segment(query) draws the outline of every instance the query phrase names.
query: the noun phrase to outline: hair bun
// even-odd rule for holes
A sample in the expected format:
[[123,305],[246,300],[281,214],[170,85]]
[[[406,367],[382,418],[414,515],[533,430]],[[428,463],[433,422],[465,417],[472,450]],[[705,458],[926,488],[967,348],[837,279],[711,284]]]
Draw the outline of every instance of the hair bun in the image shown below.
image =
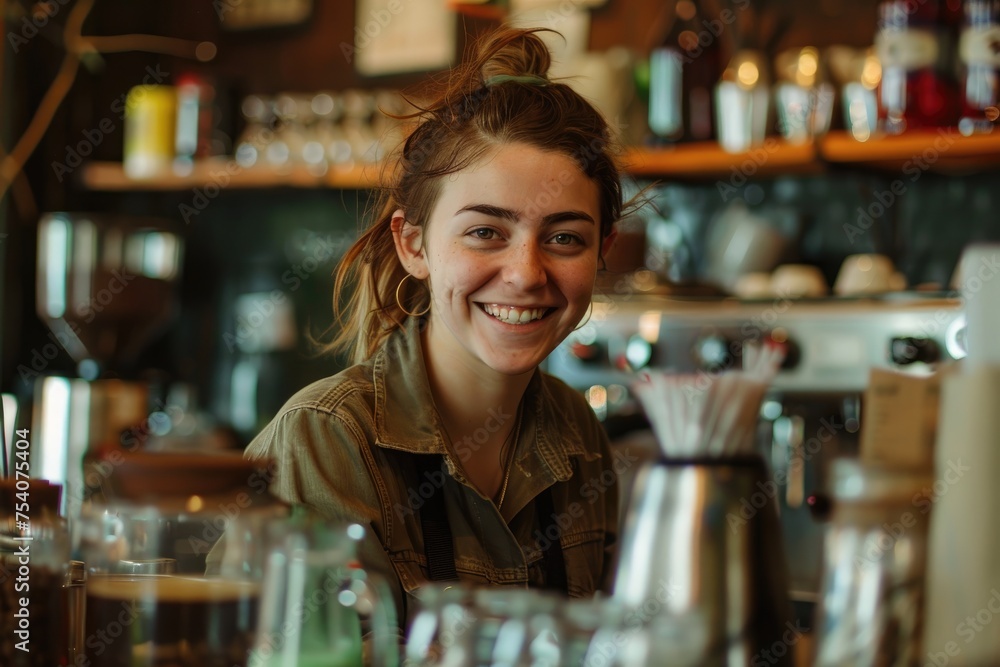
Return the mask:
[[476,60],[482,80],[486,82],[497,77],[535,77],[546,79],[551,62],[551,56],[548,46],[536,33],[546,30],[541,28],[527,29],[506,28],[498,31],[480,45]]

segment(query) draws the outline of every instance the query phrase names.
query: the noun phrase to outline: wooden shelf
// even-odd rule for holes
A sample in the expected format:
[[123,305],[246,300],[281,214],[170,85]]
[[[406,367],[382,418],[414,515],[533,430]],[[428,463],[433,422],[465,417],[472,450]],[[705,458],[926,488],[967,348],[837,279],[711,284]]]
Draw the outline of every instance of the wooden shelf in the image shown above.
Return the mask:
[[506,18],[508,13],[506,8],[497,4],[488,4],[487,0],[483,0],[479,2],[465,2],[449,1],[447,4],[448,9],[462,15],[472,18],[502,21]]
[[963,136],[953,127],[914,131],[896,136],[877,137],[866,141],[859,141],[846,132],[830,133],[819,141],[819,154],[826,163],[870,167],[886,170],[896,170],[915,173],[926,171],[949,173],[959,173],[1000,167],[1000,133],[969,136]]
[[[903,135],[859,141],[844,132],[833,132],[814,142],[792,144],[773,137],[746,153],[728,153],[715,142],[691,143],[656,149],[634,148],[626,150],[623,159],[626,172],[636,177],[680,181],[699,181],[720,180],[738,186],[752,178],[822,173],[828,166],[837,165],[914,175],[926,171],[959,174],[1000,167],[1000,133],[964,137],[955,130],[943,129],[907,133]],[[196,163],[190,174],[164,173],[151,178],[133,179],[126,175],[120,163],[96,162],[85,164],[80,171],[80,181],[85,189],[100,191],[177,191],[214,185],[223,189],[277,188],[281,187],[304,188],[365,189],[374,187],[379,183],[382,165],[370,164],[331,167],[326,173],[318,173],[304,166],[298,166],[281,171],[265,166],[243,169],[230,159],[218,158]]]
[[109,162],[93,162],[85,164],[81,170],[80,180],[84,188],[97,191],[175,191],[215,185],[221,189],[242,189],[283,187],[304,188],[366,189],[378,185],[381,165],[371,164],[346,165],[331,167],[324,173],[319,173],[305,166],[296,166],[283,171],[266,166],[247,168],[239,167],[232,159],[212,159],[195,163],[191,172],[186,174],[169,171],[146,178],[136,179],[126,174],[121,163]]
[[817,158],[816,145],[811,142],[792,144],[770,136],[761,146],[744,153],[727,153],[716,142],[701,142],[656,149],[631,149],[626,152],[624,161],[627,172],[635,176],[687,180],[703,180],[707,178],[721,178],[730,179],[738,174],[746,178],[794,173],[820,172],[822,167]]

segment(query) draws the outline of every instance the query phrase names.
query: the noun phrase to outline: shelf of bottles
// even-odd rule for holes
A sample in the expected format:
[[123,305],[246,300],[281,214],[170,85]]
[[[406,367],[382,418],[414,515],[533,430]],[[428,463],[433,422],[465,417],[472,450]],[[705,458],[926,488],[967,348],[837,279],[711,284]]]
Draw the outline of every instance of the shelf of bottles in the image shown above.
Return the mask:
[[[1000,0],[924,0],[915,6],[905,0],[882,0],[871,49],[801,47],[774,54],[775,37],[763,27],[777,22],[765,19],[757,5],[735,0],[715,15],[707,13],[699,0],[665,2],[658,41],[648,59],[648,143],[656,148],[634,147],[624,153],[624,169],[633,176],[696,181],[730,177],[735,172],[746,178],[818,173],[832,166],[959,173],[1000,167],[1000,132],[993,131],[1000,118],[1000,49],[994,36],[1000,33]],[[248,125],[232,158],[197,158],[180,171],[169,164],[138,179],[125,165],[93,162],[80,170],[82,187],[95,190],[163,190],[199,187],[261,188],[265,187],[368,188],[380,183],[382,148],[379,138],[387,136],[384,120],[372,110],[394,104],[390,98],[360,91],[305,96],[247,97],[242,108]],[[496,11],[504,2],[455,2],[475,11]],[[830,130],[842,115],[845,130]]]
[[318,168],[308,165],[294,165],[283,167],[260,165],[244,168],[232,159],[220,158],[207,158],[182,169],[168,168],[141,178],[135,178],[126,173],[122,163],[101,161],[88,163],[81,170],[80,183],[83,188],[93,191],[176,191],[200,188],[239,189],[272,188],[305,188],[368,189],[378,185],[383,167],[375,163],[356,163],[332,165],[326,168]]

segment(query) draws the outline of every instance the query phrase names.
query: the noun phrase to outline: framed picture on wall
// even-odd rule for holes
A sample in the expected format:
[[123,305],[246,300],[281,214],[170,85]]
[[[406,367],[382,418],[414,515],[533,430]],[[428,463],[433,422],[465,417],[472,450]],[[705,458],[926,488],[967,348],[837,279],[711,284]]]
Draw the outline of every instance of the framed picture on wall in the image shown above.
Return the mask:
[[452,65],[456,49],[456,14],[447,7],[446,0],[357,0],[353,45],[350,49],[357,72],[366,76],[375,76],[409,72],[441,70]]
[[290,27],[306,23],[313,14],[313,0],[213,0],[213,6],[218,16],[221,27],[225,30],[240,31]]

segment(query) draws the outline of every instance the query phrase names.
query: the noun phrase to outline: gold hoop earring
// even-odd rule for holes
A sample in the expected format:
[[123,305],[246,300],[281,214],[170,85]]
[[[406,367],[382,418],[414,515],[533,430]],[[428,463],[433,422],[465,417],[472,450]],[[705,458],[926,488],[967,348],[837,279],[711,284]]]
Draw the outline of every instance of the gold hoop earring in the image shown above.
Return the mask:
[[409,312],[402,304],[400,298],[400,290],[407,279],[413,277],[408,272],[400,281],[395,291],[395,297],[397,305],[402,312],[411,317],[419,317],[427,313],[430,309],[430,303],[428,303],[425,309],[419,312]]
[[577,331],[581,329],[588,323],[592,316],[593,312],[593,302],[591,302],[586,312],[586,317],[583,322],[577,325],[572,331]]

